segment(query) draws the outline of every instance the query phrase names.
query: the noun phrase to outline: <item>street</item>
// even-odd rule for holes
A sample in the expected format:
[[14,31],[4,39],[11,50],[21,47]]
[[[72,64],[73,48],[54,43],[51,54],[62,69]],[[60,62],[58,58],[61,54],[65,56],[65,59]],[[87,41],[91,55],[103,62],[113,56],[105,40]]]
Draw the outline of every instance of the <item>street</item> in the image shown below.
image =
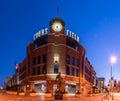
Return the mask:
[[[28,96],[11,95],[13,94],[0,93],[0,101],[60,101],[62,100],[54,100],[53,96],[52,98],[46,98],[42,95],[40,95],[33,97],[26,95]],[[95,96],[87,97],[83,96],[79,98],[77,98],[73,96],[69,96],[68,98],[64,98],[62,101],[102,101],[102,95],[99,95]]]
[[109,93],[111,94],[107,94],[103,96],[103,101],[120,101],[120,93]]

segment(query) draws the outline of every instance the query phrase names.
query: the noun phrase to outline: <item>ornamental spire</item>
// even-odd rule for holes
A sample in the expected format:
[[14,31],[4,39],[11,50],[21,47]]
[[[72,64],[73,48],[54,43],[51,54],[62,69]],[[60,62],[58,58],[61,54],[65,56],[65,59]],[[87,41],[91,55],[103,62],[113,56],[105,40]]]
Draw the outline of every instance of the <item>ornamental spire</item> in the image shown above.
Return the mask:
[[57,17],[61,16],[60,15],[60,9],[59,5],[59,3],[60,5],[59,0],[57,0]]

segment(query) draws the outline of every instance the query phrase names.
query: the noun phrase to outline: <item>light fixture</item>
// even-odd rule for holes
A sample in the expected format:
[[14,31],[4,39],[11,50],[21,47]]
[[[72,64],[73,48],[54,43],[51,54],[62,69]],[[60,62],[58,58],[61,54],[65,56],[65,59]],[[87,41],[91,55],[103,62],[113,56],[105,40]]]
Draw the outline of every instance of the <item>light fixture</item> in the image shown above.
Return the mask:
[[59,63],[59,55],[55,54],[54,57],[54,63]]

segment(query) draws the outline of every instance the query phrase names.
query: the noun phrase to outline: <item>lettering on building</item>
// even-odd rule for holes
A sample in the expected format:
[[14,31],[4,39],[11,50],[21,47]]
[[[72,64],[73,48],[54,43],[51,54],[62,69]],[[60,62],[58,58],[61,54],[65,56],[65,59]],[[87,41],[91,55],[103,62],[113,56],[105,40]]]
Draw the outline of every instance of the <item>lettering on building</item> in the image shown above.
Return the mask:
[[47,34],[48,34],[48,28],[44,28],[46,29],[43,29],[34,34],[33,39],[36,40],[36,39],[41,37]]
[[70,37],[78,42],[79,42],[79,37],[73,32],[69,30],[67,30],[66,34],[69,38]]

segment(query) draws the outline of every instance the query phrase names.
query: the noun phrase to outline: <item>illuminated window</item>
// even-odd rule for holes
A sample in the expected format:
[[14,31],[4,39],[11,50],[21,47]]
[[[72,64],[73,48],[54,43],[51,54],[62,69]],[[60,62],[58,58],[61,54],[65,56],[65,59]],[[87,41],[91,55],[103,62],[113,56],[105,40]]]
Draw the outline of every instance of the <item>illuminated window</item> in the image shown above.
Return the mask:
[[58,63],[59,61],[59,56],[54,56],[54,63]]
[[66,69],[66,74],[69,75],[70,75],[70,67],[67,66]]
[[54,65],[54,73],[58,73],[59,67],[58,65]]
[[44,91],[46,87],[45,86],[43,83],[41,86],[41,90]]

